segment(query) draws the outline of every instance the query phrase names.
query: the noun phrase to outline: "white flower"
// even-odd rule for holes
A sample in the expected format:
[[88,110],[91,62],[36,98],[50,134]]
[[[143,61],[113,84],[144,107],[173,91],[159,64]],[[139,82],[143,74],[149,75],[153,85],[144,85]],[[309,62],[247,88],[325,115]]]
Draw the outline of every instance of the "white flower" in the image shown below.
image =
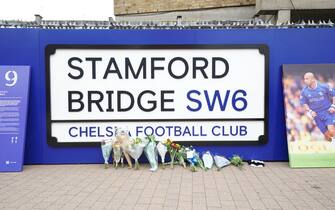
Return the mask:
[[204,166],[209,169],[211,169],[214,161],[213,162],[213,158],[210,152],[208,151],[204,153],[202,157],[203,163],[204,161]]
[[216,155],[215,154],[214,159],[216,165],[219,169],[230,164],[230,161],[223,156]]
[[161,142],[160,141],[157,145],[158,152],[161,158],[162,163],[164,164],[165,162],[165,156],[167,152],[167,147]]

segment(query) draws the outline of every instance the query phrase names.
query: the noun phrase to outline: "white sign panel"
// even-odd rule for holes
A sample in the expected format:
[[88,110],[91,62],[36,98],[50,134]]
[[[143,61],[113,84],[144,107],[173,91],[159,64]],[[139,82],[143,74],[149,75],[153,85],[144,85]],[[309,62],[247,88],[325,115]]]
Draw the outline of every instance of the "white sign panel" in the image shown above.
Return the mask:
[[153,134],[159,139],[171,138],[176,141],[189,142],[259,142],[265,140],[266,112],[267,50],[266,46],[132,46],[61,46],[53,45],[48,47],[46,52],[47,74],[49,92],[48,99],[48,141],[56,143],[86,143],[99,142],[103,139],[110,138],[114,135],[114,126],[128,127],[132,136],[142,137]]

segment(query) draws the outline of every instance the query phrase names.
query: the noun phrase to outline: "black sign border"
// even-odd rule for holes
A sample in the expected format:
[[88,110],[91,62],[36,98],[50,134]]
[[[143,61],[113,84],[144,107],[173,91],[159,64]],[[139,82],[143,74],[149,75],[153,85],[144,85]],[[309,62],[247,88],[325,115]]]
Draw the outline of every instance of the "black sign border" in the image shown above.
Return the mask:
[[[205,146],[214,146],[227,145],[231,146],[250,145],[262,145],[268,143],[268,127],[269,83],[269,47],[265,44],[219,44],[211,45],[205,44],[173,45],[161,45],[163,44],[155,45],[114,45],[66,44],[48,44],[45,48],[46,95],[46,117],[47,139],[48,145],[55,147],[85,147],[100,146],[100,142],[58,142],[56,137],[51,136],[52,130],[51,126],[52,122],[135,122],[140,121],[144,122],[177,121],[241,121],[264,121],[264,135],[259,136],[258,140],[242,141],[176,141],[179,143],[184,145]],[[264,118],[245,118],[247,119],[240,118],[218,119],[135,119],[99,120],[51,120],[51,100],[50,96],[51,92],[50,83],[50,56],[55,53],[57,49],[131,49],[129,50],[138,49],[215,49],[258,49],[261,54],[264,54],[265,58],[265,81],[264,94],[265,98],[264,103]]]

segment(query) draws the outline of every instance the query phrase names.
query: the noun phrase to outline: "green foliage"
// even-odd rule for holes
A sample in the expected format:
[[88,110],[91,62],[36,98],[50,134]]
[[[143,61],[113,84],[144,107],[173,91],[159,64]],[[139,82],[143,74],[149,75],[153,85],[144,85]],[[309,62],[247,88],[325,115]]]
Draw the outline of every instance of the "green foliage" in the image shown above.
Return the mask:
[[145,137],[148,141],[149,139],[149,142],[156,142],[155,136],[153,135],[148,135]]
[[134,140],[134,144],[140,144],[142,141],[142,139],[138,137],[137,136]]
[[237,155],[233,155],[233,156],[230,161],[232,165],[236,166],[240,168],[243,166],[243,161],[241,157]]

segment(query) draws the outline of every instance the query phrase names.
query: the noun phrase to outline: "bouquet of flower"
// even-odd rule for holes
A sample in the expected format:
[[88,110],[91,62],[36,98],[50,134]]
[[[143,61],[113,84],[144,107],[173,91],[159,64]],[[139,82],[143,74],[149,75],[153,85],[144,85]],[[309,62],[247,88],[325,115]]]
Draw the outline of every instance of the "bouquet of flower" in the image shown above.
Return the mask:
[[102,153],[104,160],[104,164],[105,168],[108,168],[108,161],[110,157],[112,149],[112,140],[102,140],[101,143],[101,147]]
[[122,166],[123,164],[123,158],[121,146],[120,144],[113,144],[113,160],[115,165],[113,166],[116,168],[117,168],[119,163],[121,162]]
[[196,167],[195,164],[197,163],[197,159],[195,157],[195,150],[193,148],[187,147],[186,150],[187,159],[190,164],[191,171],[194,172],[196,171]]
[[156,171],[158,168],[158,152],[156,147],[156,143],[155,136],[151,135],[149,135],[145,138],[148,142],[144,149],[145,154],[151,166],[150,171]]
[[164,164],[165,162],[165,156],[167,152],[167,148],[166,145],[165,145],[161,142],[160,141],[157,145],[157,149],[159,154],[160,155],[163,168],[164,170],[165,166]]
[[138,160],[142,154],[147,142],[143,141],[142,140],[141,138],[137,137],[136,138],[132,140],[132,141],[128,147],[128,152],[130,155],[135,161],[135,170],[138,170],[139,168],[139,164]]
[[198,166],[204,170],[206,170],[202,161],[195,149],[192,146],[190,147],[185,148],[186,152],[187,159],[190,164],[191,170],[193,172],[197,171],[196,170],[196,166]]
[[233,155],[233,156],[230,161],[232,165],[239,167],[241,169],[243,165],[243,161],[241,157],[237,155]]
[[115,127],[115,137],[113,141],[113,145],[117,145],[121,147],[121,152],[122,152],[121,156],[121,160],[122,166],[123,168],[123,158],[124,156],[127,161],[128,165],[128,168],[132,168],[132,162],[130,156],[128,152],[128,148],[131,142],[129,130],[127,128],[119,127]]
[[185,169],[186,167],[186,162],[185,164],[186,154],[186,150],[184,146],[180,146],[180,148],[177,152],[176,157],[178,161],[178,163],[184,167]]
[[186,153],[185,148],[180,145],[181,144],[174,143],[171,139],[167,139],[163,144],[166,146],[168,151],[170,155],[171,160],[170,163],[171,168],[175,167],[174,166],[175,159],[177,159],[179,163],[180,164],[184,166],[182,167],[186,167],[185,161]]
[[230,164],[230,161],[223,156],[217,155],[215,155],[214,158],[215,165],[217,166],[218,170],[218,171],[222,168]]
[[202,158],[204,165],[206,169],[211,169],[213,165],[213,158],[210,152],[208,151],[206,151],[202,156]]

